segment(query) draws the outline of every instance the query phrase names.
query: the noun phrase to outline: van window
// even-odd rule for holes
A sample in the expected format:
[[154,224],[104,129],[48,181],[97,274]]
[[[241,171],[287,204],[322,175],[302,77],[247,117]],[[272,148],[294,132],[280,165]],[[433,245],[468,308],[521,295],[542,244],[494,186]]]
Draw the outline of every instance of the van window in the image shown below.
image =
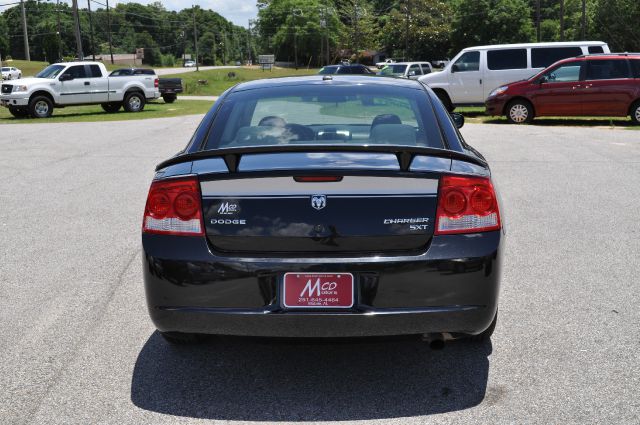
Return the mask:
[[594,60],[588,61],[586,80],[604,80],[611,79],[630,78],[630,77],[626,59],[612,59],[610,60]]
[[547,77],[547,82],[551,83],[558,82],[574,82],[580,80],[581,62],[572,61],[559,66],[552,69],[548,71],[543,75]]
[[633,59],[629,60],[629,64],[630,62],[633,78],[640,78],[640,59]]
[[493,50],[487,51],[488,69],[493,70],[520,69],[527,69],[527,53],[526,49],[502,49],[500,50]]
[[588,49],[588,53],[593,54],[604,53],[602,46],[589,46]]
[[431,68],[429,64],[423,63],[421,65],[423,73],[426,74],[430,73],[431,72]]
[[534,68],[545,68],[559,60],[571,57],[582,55],[582,51],[580,47],[552,47],[548,48],[531,48],[532,66]]
[[460,72],[479,71],[480,51],[471,51],[469,52],[465,52],[452,66],[452,72],[454,67],[458,68],[454,72]]

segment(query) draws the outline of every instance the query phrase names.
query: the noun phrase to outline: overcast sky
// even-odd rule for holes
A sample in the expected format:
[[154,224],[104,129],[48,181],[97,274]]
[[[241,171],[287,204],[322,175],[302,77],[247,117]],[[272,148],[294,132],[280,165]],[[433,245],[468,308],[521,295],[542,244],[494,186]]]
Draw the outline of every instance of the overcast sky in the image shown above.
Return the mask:
[[[168,10],[180,10],[185,8],[189,8],[193,4],[197,5],[204,9],[210,9],[218,13],[230,21],[236,24],[244,27],[248,27],[248,19],[256,18],[257,14],[256,0],[162,0],[161,2]],[[110,0],[110,5],[120,3],[125,3],[134,2],[144,4],[148,4],[158,0]],[[79,6],[86,9],[86,0],[79,0]],[[0,11],[6,9],[6,7],[0,7]],[[71,2],[68,0],[64,0],[67,4]],[[93,7],[97,7],[94,3]]]

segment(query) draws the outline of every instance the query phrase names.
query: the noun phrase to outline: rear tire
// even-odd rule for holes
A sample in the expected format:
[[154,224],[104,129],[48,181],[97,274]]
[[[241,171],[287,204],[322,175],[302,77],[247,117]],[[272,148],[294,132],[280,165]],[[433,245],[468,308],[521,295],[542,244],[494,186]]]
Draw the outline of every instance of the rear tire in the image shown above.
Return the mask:
[[108,113],[114,113],[119,111],[122,106],[122,103],[117,102],[114,102],[110,103],[102,103],[101,105],[102,109]]
[[124,109],[128,112],[139,112],[143,110],[146,102],[146,100],[143,94],[139,92],[131,92],[125,95],[124,102]]
[[173,94],[166,94],[162,96],[162,97],[165,103],[173,103],[177,99],[177,95]]
[[173,345],[185,345],[196,344],[200,343],[204,341],[204,335],[198,334],[189,333],[173,332],[160,332],[163,338],[168,342]]
[[640,101],[637,101],[631,106],[630,111],[630,115],[632,122],[636,125],[640,125]]
[[29,111],[27,107],[18,107],[10,106],[9,108],[9,112],[16,118],[25,118],[29,116]]
[[496,327],[497,323],[498,312],[496,311],[493,321],[487,329],[481,333],[477,335],[470,336],[467,340],[474,342],[483,342],[489,340],[494,332]]
[[521,99],[516,99],[508,104],[506,108],[506,117],[509,123],[516,124],[520,124],[529,123],[533,120],[534,116],[534,111],[531,103],[525,100]]
[[34,118],[47,118],[51,116],[53,111],[53,104],[50,98],[43,96],[35,96],[30,100],[28,110],[30,115]]

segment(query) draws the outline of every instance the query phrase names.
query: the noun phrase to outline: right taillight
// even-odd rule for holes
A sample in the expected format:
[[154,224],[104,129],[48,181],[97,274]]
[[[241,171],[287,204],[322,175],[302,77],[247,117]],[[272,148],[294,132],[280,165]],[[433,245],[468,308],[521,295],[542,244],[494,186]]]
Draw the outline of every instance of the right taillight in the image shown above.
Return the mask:
[[151,233],[181,235],[193,235],[200,236],[204,234],[203,228],[199,184],[196,177],[188,178],[154,181],[150,188],[145,209],[142,229],[144,233]]
[[495,191],[489,178],[453,176],[445,176],[440,180],[435,235],[449,234],[472,233],[496,230],[500,229],[500,214]]

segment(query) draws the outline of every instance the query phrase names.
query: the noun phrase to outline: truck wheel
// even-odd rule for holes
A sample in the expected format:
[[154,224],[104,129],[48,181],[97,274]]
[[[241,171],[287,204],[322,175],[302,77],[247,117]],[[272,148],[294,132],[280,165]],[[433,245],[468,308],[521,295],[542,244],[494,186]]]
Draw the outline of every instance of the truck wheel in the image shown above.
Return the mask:
[[145,96],[138,92],[131,92],[126,95],[124,99],[124,109],[128,112],[139,112],[143,110],[145,105]]
[[165,103],[172,103],[177,99],[177,95],[173,94],[166,94],[162,96],[162,97]]
[[448,112],[453,112],[455,108],[452,103],[446,91],[445,91],[441,89],[437,89],[439,90],[434,90],[436,94]]
[[122,103],[117,102],[114,102],[110,103],[102,103],[101,105],[102,109],[108,113],[114,113],[119,111],[122,106]]
[[48,97],[44,96],[34,96],[29,103],[28,111],[33,118],[47,118],[51,116],[53,111],[53,103]]
[[16,118],[24,118],[29,116],[29,112],[27,108],[25,107],[18,107],[10,106],[9,108],[9,112]]
[[534,114],[533,108],[531,104],[527,101],[522,99],[516,99],[508,104],[506,108],[506,117],[509,123],[516,124],[520,124],[529,123],[533,120]]
[[630,109],[630,115],[632,122],[636,125],[640,125],[640,101],[638,101],[634,103]]

